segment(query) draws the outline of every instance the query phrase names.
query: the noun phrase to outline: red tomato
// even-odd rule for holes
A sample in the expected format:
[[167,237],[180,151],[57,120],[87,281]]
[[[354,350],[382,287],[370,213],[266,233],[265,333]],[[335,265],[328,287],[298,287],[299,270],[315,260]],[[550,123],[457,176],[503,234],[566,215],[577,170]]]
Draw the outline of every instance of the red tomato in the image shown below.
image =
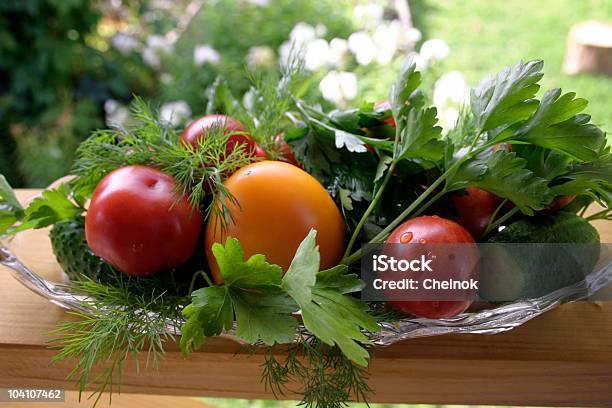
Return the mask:
[[[387,100],[382,100],[384,101],[380,101],[374,105],[374,110],[380,110],[391,111],[392,108],[390,102]],[[389,125],[395,129],[396,125],[395,121],[391,113],[391,115],[388,119],[384,120],[384,123],[388,123]]]
[[298,167],[302,168],[302,166],[297,159],[291,147],[284,139],[284,134],[282,133],[273,138],[276,145],[275,149],[279,154],[281,158],[285,161]]
[[224,126],[227,133],[240,132],[231,135],[228,139],[226,147],[226,154],[228,155],[234,150],[236,145],[242,144],[246,145],[246,151],[254,155],[256,148],[256,143],[252,136],[247,133],[243,125],[235,119],[225,115],[214,114],[204,116],[192,122],[186,127],[181,136],[181,145],[189,144],[196,148],[198,147],[198,141],[206,136],[207,129],[217,126]]
[[192,211],[186,198],[182,197],[177,201],[174,178],[160,171],[148,167],[134,165],[118,169],[105,176],[95,189],[86,217],[85,233],[88,245],[94,253],[124,273],[135,276],[148,276],[166,269],[177,267],[186,262],[194,251],[201,228],[202,218],[199,211]]
[[462,226],[477,240],[484,232],[492,216],[499,204],[497,196],[484,190],[474,187],[469,187],[465,189],[466,194],[451,194],[450,199],[460,215],[449,218]]
[[512,145],[508,143],[499,143],[492,146],[492,151],[493,153],[502,148],[508,151],[508,152],[512,152]]
[[224,229],[211,217],[206,228],[205,245],[209,267],[216,283],[223,282],[216,261],[212,253],[212,245],[216,242],[225,243],[227,237],[236,237],[244,249],[245,258],[258,254],[264,254],[269,262],[279,265],[286,271],[289,267],[299,245],[313,227],[317,232],[317,241],[320,251],[321,270],[335,266],[339,262],[344,250],[345,224],[340,212],[326,190],[316,179],[296,166],[280,161],[259,161],[246,166],[240,169],[225,181],[225,185],[237,202],[236,206],[227,202],[232,219]]
[[576,198],[576,195],[568,195],[566,196],[562,196],[555,198],[552,202],[548,207],[541,211],[541,213],[546,214],[551,214],[556,212],[564,208]]
[[[438,273],[456,279],[468,279],[473,276],[479,261],[479,253],[472,237],[465,229],[455,222],[436,216],[421,216],[405,222],[396,228],[386,241],[387,244],[421,244],[426,246],[422,250],[427,250],[434,253],[435,257],[432,262],[432,269]],[[448,318],[463,312],[470,306],[472,300],[391,300],[390,304],[401,312],[421,317],[432,318]],[[407,245],[403,247],[399,245],[392,245],[389,250],[400,254],[394,255],[398,258],[409,259],[413,258],[417,250],[415,245]],[[461,247],[460,253],[454,254],[452,247],[448,249],[432,245],[428,246],[425,244],[470,244]],[[427,275],[433,272],[422,272]]]
[[268,156],[265,150],[264,150],[258,145],[255,146],[254,156],[266,160],[264,159],[268,159]]

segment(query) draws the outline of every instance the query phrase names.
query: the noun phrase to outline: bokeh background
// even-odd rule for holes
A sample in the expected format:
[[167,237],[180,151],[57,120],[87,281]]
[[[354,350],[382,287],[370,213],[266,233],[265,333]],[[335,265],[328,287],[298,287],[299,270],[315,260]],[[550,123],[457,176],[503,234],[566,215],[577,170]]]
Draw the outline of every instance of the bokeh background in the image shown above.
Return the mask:
[[450,129],[471,87],[484,75],[522,59],[545,59],[544,88],[559,87],[588,99],[593,121],[609,132],[612,127],[612,78],[604,75],[565,75],[562,69],[569,29],[575,24],[590,19],[612,24],[612,0],[474,0],[464,1],[442,0],[147,0],[22,0],[0,2],[0,173],[5,174],[13,186],[40,187],[67,173],[76,147],[94,129],[110,126],[123,126],[130,121],[128,106],[134,95],[141,96],[159,108],[161,117],[179,127],[206,110],[207,90],[218,74],[226,77],[236,97],[249,92],[248,75],[274,72],[286,58],[293,44],[304,50],[306,68],[312,74],[307,97],[326,108],[355,106],[384,99],[403,59],[412,52],[424,72],[426,93],[439,110],[440,123]]

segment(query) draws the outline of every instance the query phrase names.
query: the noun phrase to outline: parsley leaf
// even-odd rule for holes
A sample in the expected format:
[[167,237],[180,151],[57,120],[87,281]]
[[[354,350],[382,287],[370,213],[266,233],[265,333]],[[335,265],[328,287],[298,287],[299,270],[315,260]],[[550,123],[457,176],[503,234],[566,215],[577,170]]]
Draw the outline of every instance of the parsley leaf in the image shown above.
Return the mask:
[[533,99],[539,88],[538,82],[542,77],[543,60],[534,60],[526,62],[520,61],[511,67],[507,67],[496,75],[487,75],[471,92],[470,102],[472,111],[475,117],[475,126],[479,133],[495,128],[503,124],[509,125],[527,119],[537,107],[538,103]]
[[0,176],[0,203],[6,203],[15,210],[21,210],[23,209],[21,205],[15,196],[14,192],[6,179],[1,173]]
[[569,171],[558,178],[557,183],[551,188],[555,195],[578,195],[589,194],[593,195],[598,199],[606,203],[607,207],[612,207],[612,155],[608,149],[602,154],[600,158],[592,162],[574,163],[569,167]]
[[[67,184],[63,184],[54,189],[43,191],[40,197],[35,198],[25,209],[22,223],[10,229],[10,234],[29,229],[38,229],[43,228],[63,220],[73,219],[84,212],[84,208],[80,205],[75,204],[70,198],[72,194]],[[83,203],[84,199],[80,196],[74,195],[74,200],[78,203]]]
[[0,235],[2,235],[12,226],[23,217],[23,209],[16,197],[11,187],[3,175],[0,174]]
[[20,219],[16,214],[12,207],[11,207],[5,203],[0,203],[0,236],[2,235]]
[[390,91],[390,101],[396,124],[396,137],[397,141],[395,145],[394,160],[417,158],[423,160],[440,160],[443,156],[445,144],[441,140],[441,127],[437,126],[437,110],[433,107],[423,108],[424,98],[421,92],[416,89],[421,83],[421,74],[416,69],[416,64],[411,56],[405,62],[397,79]]
[[421,83],[421,73],[416,70],[416,63],[413,57],[409,57],[405,61],[395,82],[392,86],[390,90],[389,98],[392,109],[393,116],[396,123],[397,134],[400,134],[405,125],[409,111],[416,107],[417,108],[422,106],[423,100],[417,89]]
[[343,265],[338,266],[328,271],[318,273],[320,256],[316,242],[316,231],[312,229],[300,245],[293,261],[283,280],[283,288],[300,306],[305,327],[319,339],[329,345],[338,345],[342,351],[349,359],[358,364],[363,365],[367,364],[368,351],[362,346],[369,343],[369,339],[358,329],[361,327],[372,332],[379,330],[376,320],[367,314],[368,306],[363,302],[345,294],[360,288],[359,279],[351,275],[345,275],[347,267]]
[[442,127],[436,126],[437,120],[437,110],[433,107],[425,109],[414,109],[409,111],[407,117],[405,127],[399,135],[400,139],[397,148],[396,159],[399,160],[411,158],[425,160],[429,159],[435,161],[443,158],[446,144],[441,139]]
[[260,340],[269,345],[276,343],[286,343],[294,339],[297,323],[291,314],[297,310],[296,304],[281,288],[282,269],[278,266],[268,263],[263,255],[254,255],[244,262],[244,251],[236,238],[228,238],[225,245],[214,243],[212,250],[224,281],[223,285],[202,288],[192,292],[192,303],[182,310],[187,319],[182,328],[181,349],[184,356],[203,345],[205,337],[218,335],[231,328],[235,319],[237,327],[237,335],[249,343],[254,343]]
[[551,192],[547,185],[548,181],[543,178],[535,176],[533,172],[526,168],[527,160],[516,156],[516,152],[508,153],[501,149],[493,153],[486,151],[473,158],[466,160],[452,177],[447,180],[447,192],[470,186],[478,187],[513,202],[524,214],[533,215],[533,210],[543,209],[552,199]]
[[561,90],[557,88],[546,92],[537,110],[529,120],[518,129],[511,139],[532,144],[550,149],[557,150],[583,161],[596,159],[605,140],[604,132],[595,125],[589,123],[590,115],[579,114],[589,103],[584,99],[575,97],[575,93],[571,92],[561,95]]

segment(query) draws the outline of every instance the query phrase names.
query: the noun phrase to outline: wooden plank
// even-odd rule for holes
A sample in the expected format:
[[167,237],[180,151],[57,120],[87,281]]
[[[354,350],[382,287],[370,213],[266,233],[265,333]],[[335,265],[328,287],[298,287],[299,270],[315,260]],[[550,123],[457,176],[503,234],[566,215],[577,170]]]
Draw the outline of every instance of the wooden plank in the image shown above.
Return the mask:
[[[114,394],[110,403],[106,397],[101,399],[96,408],[125,408],[144,407],[167,408],[214,408],[215,406],[205,402],[201,399],[190,397],[164,396],[158,395],[135,394],[121,393],[123,394]],[[90,407],[93,400],[87,400],[88,394],[82,394],[81,402],[77,391],[66,391],[65,403],[57,404],[54,403],[47,406],[55,407],[70,408],[77,408]],[[38,402],[19,402],[14,405],[15,408],[40,408],[44,406]],[[3,405],[4,408],[9,405]]]
[[[376,351],[372,361],[370,383],[376,392],[372,401],[386,402],[480,404],[589,405],[612,406],[612,319],[612,302],[580,302],[564,305],[509,332],[496,335],[452,335],[410,340]],[[125,371],[122,392],[134,393],[272,399],[259,380],[263,358],[260,352],[250,356],[242,347],[226,339],[209,340],[201,352],[194,353],[187,362],[181,357],[175,344],[171,344],[158,370],[146,370],[137,375],[131,365]],[[48,364],[55,351],[46,348],[47,334],[65,315],[64,311],[25,289],[4,270],[0,270],[0,383],[4,386],[60,386],[74,390],[74,382],[64,380],[71,367],[67,361],[53,366]],[[61,280],[62,272],[53,258],[45,231],[25,232],[13,245],[26,264],[45,277]],[[604,242],[612,242],[612,229],[609,224],[598,226]],[[23,199],[37,191],[19,191],[19,197]],[[297,398],[294,394],[285,398]]]

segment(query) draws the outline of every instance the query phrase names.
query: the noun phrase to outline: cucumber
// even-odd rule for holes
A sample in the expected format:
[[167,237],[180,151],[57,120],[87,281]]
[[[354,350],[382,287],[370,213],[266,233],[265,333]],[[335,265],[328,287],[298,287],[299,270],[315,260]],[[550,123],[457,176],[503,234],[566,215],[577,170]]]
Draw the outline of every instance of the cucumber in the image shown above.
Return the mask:
[[[204,269],[202,263],[203,255],[197,251],[193,258],[180,268],[166,270],[149,277],[131,277],[118,271],[102,259],[93,253],[87,244],[85,236],[85,222],[84,217],[80,216],[75,219],[57,222],[51,227],[50,236],[53,251],[59,264],[71,280],[77,281],[87,277],[106,286],[121,286],[128,289],[133,294],[150,296],[165,293],[178,296],[187,296],[189,290],[192,277],[196,271]],[[197,278],[195,288],[203,286],[205,282]]]
[[[600,239],[597,230],[583,218],[573,213],[559,212],[553,215],[526,218],[515,222],[489,239],[488,243],[497,245],[483,244],[480,281],[480,298],[491,301],[511,301],[539,297],[556,290],[579,282],[594,269],[600,254]],[[540,243],[550,245],[536,245]]]
[[53,225],[50,232],[50,237],[52,248],[58,262],[64,271],[71,280],[77,280],[85,276],[95,281],[110,285],[115,279],[115,273],[110,265],[105,262],[93,253],[88,246],[85,238],[84,217],[80,216],[78,218],[58,222]]

